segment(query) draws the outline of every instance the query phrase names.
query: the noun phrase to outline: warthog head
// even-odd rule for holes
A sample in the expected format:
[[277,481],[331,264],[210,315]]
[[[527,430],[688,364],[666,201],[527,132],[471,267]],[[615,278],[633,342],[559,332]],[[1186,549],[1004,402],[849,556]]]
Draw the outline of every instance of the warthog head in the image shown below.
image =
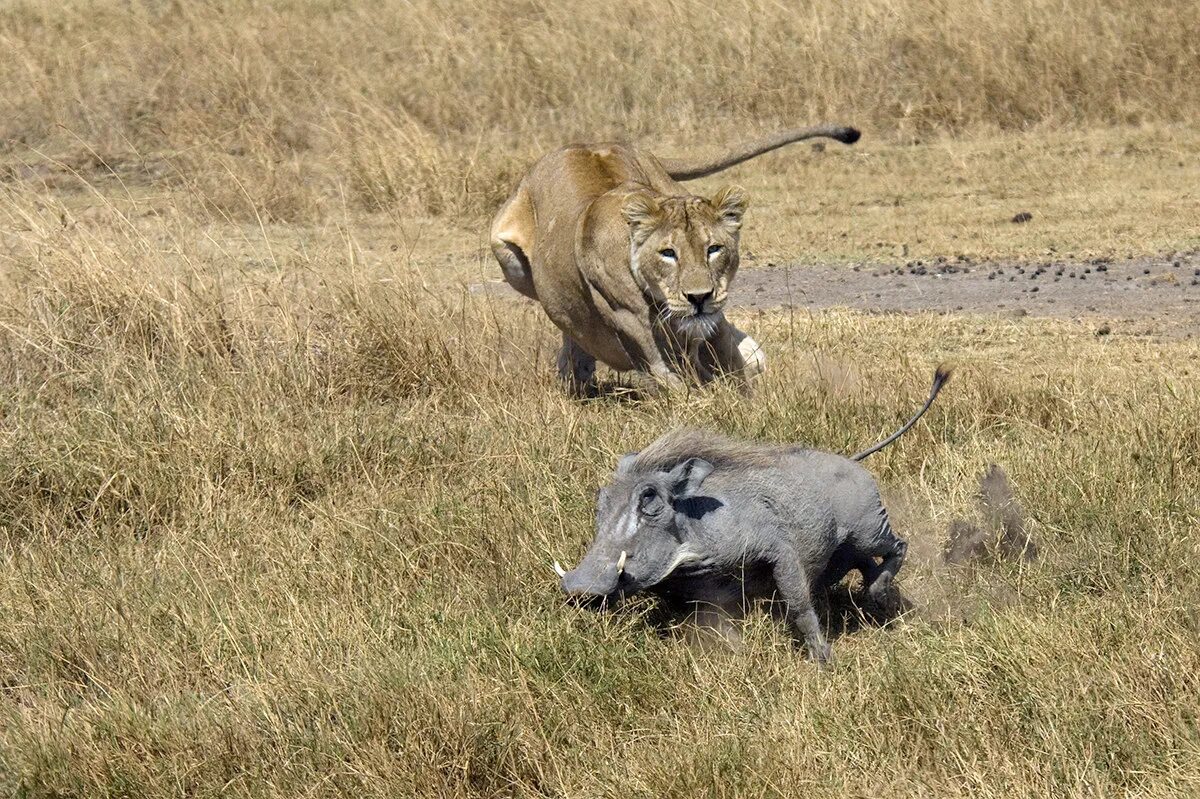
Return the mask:
[[687,545],[688,520],[705,511],[701,506],[716,500],[696,495],[700,485],[713,468],[706,460],[691,458],[666,471],[632,473],[630,466],[635,456],[627,455],[622,458],[614,480],[599,491],[595,537],[579,566],[568,571],[555,563],[564,591],[574,600],[585,602],[613,602],[656,585],[682,564],[695,560],[698,556]]

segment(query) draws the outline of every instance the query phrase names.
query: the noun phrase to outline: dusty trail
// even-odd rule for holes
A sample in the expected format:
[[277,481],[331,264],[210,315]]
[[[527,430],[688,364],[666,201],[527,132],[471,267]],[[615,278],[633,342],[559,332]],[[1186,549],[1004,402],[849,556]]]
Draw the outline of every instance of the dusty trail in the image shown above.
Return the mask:
[[[1200,335],[1200,251],[1125,260],[1095,259],[1088,261],[998,262],[969,262],[938,258],[931,261],[914,261],[904,266],[876,265],[774,264],[742,266],[732,291],[733,308],[767,310],[790,307],[814,309],[844,307],[880,312],[959,312],[1094,320],[1099,333],[1147,334],[1189,337]],[[498,280],[471,289],[518,296]]]

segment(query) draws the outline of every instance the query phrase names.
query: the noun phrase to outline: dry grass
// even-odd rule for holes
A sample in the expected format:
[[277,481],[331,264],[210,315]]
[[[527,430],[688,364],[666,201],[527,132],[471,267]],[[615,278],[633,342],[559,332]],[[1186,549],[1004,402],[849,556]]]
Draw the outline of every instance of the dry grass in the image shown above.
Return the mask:
[[[0,342],[0,686],[0,779],[4,792],[27,796],[308,795],[777,795],[782,794],[1171,795],[1200,789],[1200,661],[1195,604],[1199,473],[1197,343],[1102,339],[1073,324],[944,317],[878,318],[844,313],[740,319],[773,352],[774,371],[754,404],[722,391],[675,402],[575,404],[548,379],[552,334],[538,312],[418,282],[406,264],[347,267],[346,240],[334,230],[271,246],[274,261],[242,256],[229,228],[215,250],[212,233],[170,213],[109,225],[68,224],[53,198],[8,194],[6,226],[24,231],[10,259]],[[960,376],[925,424],[872,463],[918,553],[903,582],[919,609],[899,625],[843,636],[834,670],[818,674],[765,617],[750,624],[741,653],[707,653],[656,634],[641,611],[604,617],[562,606],[548,560],[577,557],[591,532],[590,494],[618,456],[678,422],[847,451],[879,437],[919,402],[935,361],[956,360]],[[937,554],[951,519],[969,510],[978,474],[993,460],[1009,470],[1043,553],[1033,565],[940,566]]]
[[1167,0],[1153,9],[1114,0],[971,0],[965,4],[914,0],[866,0],[848,5],[748,0],[714,9],[711,3],[683,0],[651,9],[641,2],[503,2],[447,5],[425,1],[360,3],[235,1],[221,4],[21,1],[0,11],[0,146],[22,160],[49,154],[87,170],[106,165],[126,175],[145,174],[186,183],[209,211],[241,219],[318,220],[350,204],[357,208],[480,216],[495,208],[529,160],[564,141],[614,136],[688,147],[821,119],[852,121],[867,130],[867,141],[905,141],[933,134],[1089,126],[1190,123],[1200,111],[1200,49],[1193,34],[1200,26],[1200,7],[1190,0]]
[[[599,8],[512,3],[452,8],[425,2],[230,4],[10,3],[0,14],[0,327],[0,794],[29,797],[292,796],[1174,796],[1200,793],[1200,577],[1199,342],[1092,336],[1090,325],[958,315],[764,314],[736,319],[770,350],[773,369],[754,403],[727,391],[645,403],[569,402],[549,377],[555,335],[539,311],[460,289],[496,269],[480,255],[479,221],[533,155],[566,139],[614,134],[682,143],[821,117],[855,119],[876,135],[859,150],[794,151],[738,172],[758,198],[745,241],[761,258],[898,258],[921,255],[1116,252],[1195,246],[1197,135],[1175,125],[1197,113],[1196,5],[1039,2],[779,4],[749,0],[715,28],[701,3],[675,2],[654,15],[622,1]],[[618,457],[679,423],[850,452],[893,428],[922,399],[935,362],[954,360],[959,376],[920,427],[870,462],[915,553],[901,580],[917,610],[886,630],[869,626],[837,640],[835,668],[819,674],[766,617],[750,621],[741,652],[710,652],[658,633],[646,605],[607,617],[564,607],[548,563],[578,557],[591,533],[591,494]],[[1041,552],[1036,562],[945,566],[939,554],[951,521],[971,514],[978,477],[991,461],[1008,471]],[[1018,209],[1036,214],[1029,226],[1003,222]]]

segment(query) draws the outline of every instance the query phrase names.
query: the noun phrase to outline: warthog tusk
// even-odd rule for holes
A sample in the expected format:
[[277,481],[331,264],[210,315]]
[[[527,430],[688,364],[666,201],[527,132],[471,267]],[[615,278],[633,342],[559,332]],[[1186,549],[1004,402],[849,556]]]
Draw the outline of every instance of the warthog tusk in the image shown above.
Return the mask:
[[561,578],[565,576],[567,572],[560,564],[556,559],[553,564],[554,569],[558,576]]
[[627,553],[623,550],[621,554],[617,563],[617,570],[619,576],[622,572],[623,573],[627,557]]

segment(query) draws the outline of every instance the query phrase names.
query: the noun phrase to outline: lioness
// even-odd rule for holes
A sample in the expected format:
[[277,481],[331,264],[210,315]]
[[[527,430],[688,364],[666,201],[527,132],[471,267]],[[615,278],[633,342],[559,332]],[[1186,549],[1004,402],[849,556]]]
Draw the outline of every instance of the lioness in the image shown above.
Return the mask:
[[861,134],[851,127],[825,126],[787,131],[749,143],[709,162],[695,163],[665,159],[626,144],[568,145],[541,158],[496,215],[491,230],[491,247],[511,287],[538,302],[563,333],[563,345],[558,357],[558,373],[573,393],[587,395],[593,391],[596,359],[615,369],[651,376],[650,385],[682,387],[686,375],[702,384],[726,373],[746,383],[765,368],[765,359],[757,344],[727,321],[723,314],[728,288],[739,264],[738,236],[748,197],[740,187],[724,187],[710,199],[690,194],[677,182],[707,176],[792,142],[824,136],[850,145]]

